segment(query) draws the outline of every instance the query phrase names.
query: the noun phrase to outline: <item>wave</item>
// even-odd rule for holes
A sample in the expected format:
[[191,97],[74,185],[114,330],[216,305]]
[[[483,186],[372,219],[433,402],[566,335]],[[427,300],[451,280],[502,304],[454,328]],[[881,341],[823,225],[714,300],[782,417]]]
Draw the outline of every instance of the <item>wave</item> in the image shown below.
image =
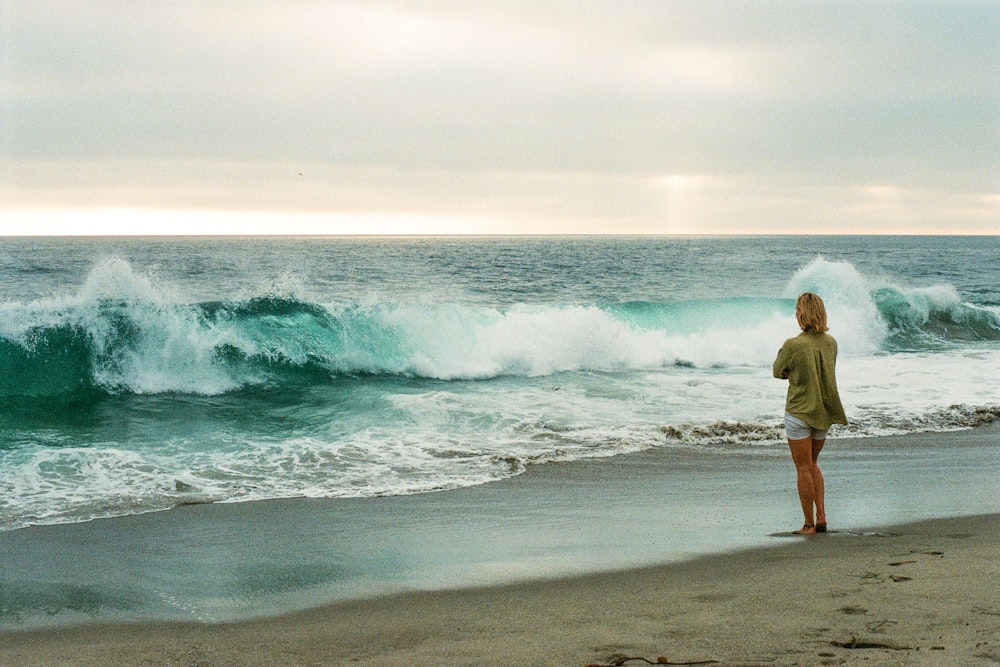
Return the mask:
[[936,350],[978,341],[1000,342],[1000,308],[977,305],[963,301],[955,287],[946,283],[923,287],[903,287],[886,280],[864,278],[849,262],[830,262],[819,256],[798,272],[789,283],[785,293],[790,299],[804,291],[813,291],[821,295],[827,304],[832,330],[846,331],[848,336],[869,346],[872,351],[898,352]]
[[91,393],[186,393],[214,395],[252,386],[293,382],[328,382],[341,376],[390,375],[443,380],[478,380],[510,375],[540,376],[569,371],[620,371],[680,367],[768,366],[781,340],[795,333],[794,298],[800,291],[813,290],[824,296],[842,353],[855,355],[927,349],[976,341],[1000,341],[1000,310],[965,303],[950,284],[911,289],[867,280],[851,265],[816,258],[792,277],[782,297],[735,298],[665,302],[626,302],[614,304],[518,305],[503,309],[454,303],[424,304],[320,304],[291,295],[261,294],[240,300],[187,303],[119,259],[106,260],[94,268],[77,294],[35,302],[0,304],[0,397],[77,397]]

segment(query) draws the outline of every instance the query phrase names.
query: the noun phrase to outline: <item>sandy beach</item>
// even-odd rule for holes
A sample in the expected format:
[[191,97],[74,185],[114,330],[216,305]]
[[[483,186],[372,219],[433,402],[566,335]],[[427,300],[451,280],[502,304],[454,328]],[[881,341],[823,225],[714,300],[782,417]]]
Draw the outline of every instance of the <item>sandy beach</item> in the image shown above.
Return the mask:
[[[6,622],[0,632],[0,665],[20,666],[459,665],[478,666],[698,664],[745,665],[984,665],[1000,663],[1000,514],[996,513],[995,457],[998,429],[995,425],[969,431],[832,443],[827,470],[839,522],[829,534],[806,538],[779,533],[797,527],[791,476],[783,460],[754,468],[738,457],[720,457],[743,471],[722,471],[766,496],[756,507],[741,496],[746,521],[730,526],[710,511],[712,492],[707,470],[675,470],[680,462],[655,451],[603,460],[544,465],[504,482],[439,494],[360,501],[297,501],[184,507],[174,511],[66,526],[41,527],[0,534],[5,560],[5,614],[8,621],[19,613],[18,583],[50,581],[39,589],[68,591],[69,599],[40,602],[74,607],[87,597],[87,581],[111,591],[122,582],[158,576],[177,585],[179,567],[197,575],[188,586],[208,586],[213,580],[211,557],[222,571],[253,566],[286,579],[296,558],[317,557],[316,542],[344,540],[346,534],[322,532],[360,515],[371,532],[361,534],[354,548],[374,535],[393,544],[398,567],[405,553],[416,573],[436,562],[440,576],[479,573],[446,585],[423,574],[409,582],[412,589],[339,600],[300,611],[241,621],[205,622],[195,595],[186,600],[184,621],[108,620],[102,611],[67,626],[53,606],[54,627]],[[676,498],[678,475],[704,480]],[[572,562],[571,570],[585,569],[589,557],[591,573],[566,575],[552,563]],[[285,558],[290,570],[275,570],[274,559]],[[915,513],[920,520],[879,522]],[[900,447],[908,447],[905,466],[898,466]],[[659,557],[659,564],[630,566]],[[372,545],[370,557],[386,546]],[[463,539],[465,554],[454,554]],[[275,554],[259,553],[271,544]]]
[[0,665],[168,665],[173,666],[304,665],[534,665],[571,666],[654,663],[744,665],[950,665],[997,664],[1000,657],[1000,515],[985,515],[928,521],[861,532],[836,532],[809,538],[789,538],[780,546],[698,558],[670,565],[589,576],[478,589],[407,594],[330,606],[278,618],[224,625],[156,624],[85,627],[5,635],[0,646]]

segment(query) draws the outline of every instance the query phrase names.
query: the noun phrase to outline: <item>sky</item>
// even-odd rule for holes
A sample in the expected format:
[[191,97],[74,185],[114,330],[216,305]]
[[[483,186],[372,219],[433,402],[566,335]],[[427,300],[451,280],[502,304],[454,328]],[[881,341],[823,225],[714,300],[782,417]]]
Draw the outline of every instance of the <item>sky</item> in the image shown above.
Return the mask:
[[0,0],[0,235],[43,234],[1000,234],[1000,2],[693,0],[282,0]]

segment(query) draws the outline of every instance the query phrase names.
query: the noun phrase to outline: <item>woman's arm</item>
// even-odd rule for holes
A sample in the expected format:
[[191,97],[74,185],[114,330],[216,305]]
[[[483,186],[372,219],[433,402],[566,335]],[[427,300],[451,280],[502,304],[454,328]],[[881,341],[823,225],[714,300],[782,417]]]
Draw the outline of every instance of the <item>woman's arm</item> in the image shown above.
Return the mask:
[[789,368],[790,356],[787,350],[788,345],[784,345],[779,351],[772,369],[773,377],[780,379],[788,379],[790,370]]

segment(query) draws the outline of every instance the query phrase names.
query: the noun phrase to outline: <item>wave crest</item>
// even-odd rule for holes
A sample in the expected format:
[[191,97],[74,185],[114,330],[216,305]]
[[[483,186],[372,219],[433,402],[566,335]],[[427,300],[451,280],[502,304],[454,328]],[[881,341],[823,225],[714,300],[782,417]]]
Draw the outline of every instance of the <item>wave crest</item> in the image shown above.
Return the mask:
[[396,375],[443,380],[478,380],[507,375],[540,376],[572,371],[619,372],[669,367],[702,368],[737,366],[768,367],[780,342],[796,332],[793,297],[806,289],[821,294],[827,302],[831,324],[845,354],[863,356],[882,351],[926,349],[975,341],[1000,341],[1000,311],[965,303],[950,284],[913,288],[871,283],[848,263],[816,258],[792,277],[783,298],[739,297],[671,302],[626,302],[615,304],[517,305],[504,309],[453,303],[421,304],[320,304],[289,295],[261,294],[243,300],[186,303],[120,259],[97,264],[78,294],[26,304],[10,303],[0,305],[0,396],[69,397],[92,392],[219,394],[254,385],[330,381],[355,374]]

